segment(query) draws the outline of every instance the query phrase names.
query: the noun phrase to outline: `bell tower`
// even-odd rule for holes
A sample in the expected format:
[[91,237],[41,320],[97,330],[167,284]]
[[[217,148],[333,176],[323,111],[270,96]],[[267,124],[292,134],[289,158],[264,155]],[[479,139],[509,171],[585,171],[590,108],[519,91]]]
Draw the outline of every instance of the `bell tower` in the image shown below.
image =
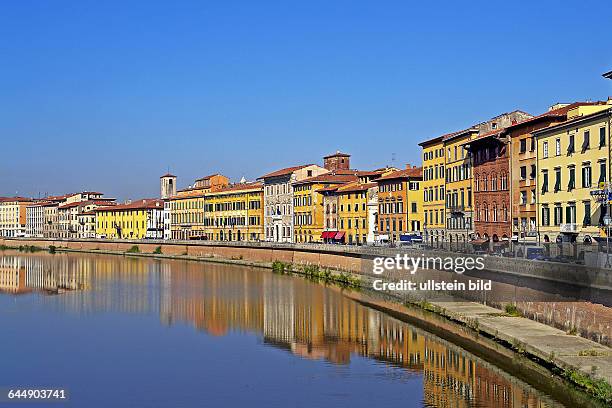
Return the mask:
[[160,194],[161,199],[166,199],[172,196],[176,195],[176,183],[177,177],[174,175],[168,173],[160,177],[160,189],[161,193]]

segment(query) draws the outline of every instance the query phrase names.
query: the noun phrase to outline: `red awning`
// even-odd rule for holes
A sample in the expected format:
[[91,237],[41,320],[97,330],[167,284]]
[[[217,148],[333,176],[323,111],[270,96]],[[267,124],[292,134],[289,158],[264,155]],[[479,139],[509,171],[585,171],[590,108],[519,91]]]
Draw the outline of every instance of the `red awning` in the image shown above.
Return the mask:
[[324,239],[329,239],[335,236],[336,232],[334,231],[324,231],[321,236]]
[[343,238],[345,234],[346,233],[341,231],[336,233],[334,238],[335,240],[339,240],[343,239]]

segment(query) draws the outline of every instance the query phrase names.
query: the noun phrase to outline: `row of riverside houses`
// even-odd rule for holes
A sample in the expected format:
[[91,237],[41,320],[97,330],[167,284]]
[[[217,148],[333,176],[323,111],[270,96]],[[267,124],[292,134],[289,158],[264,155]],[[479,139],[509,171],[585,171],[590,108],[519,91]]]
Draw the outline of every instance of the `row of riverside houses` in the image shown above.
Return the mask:
[[[553,105],[546,113],[534,116],[519,110],[503,114],[465,129],[446,134],[421,142],[423,167],[409,166],[404,169],[389,167],[368,171],[350,169],[350,155],[338,152],[323,158],[323,166],[306,164],[273,171],[252,182],[231,183],[226,176],[215,174],[197,180],[187,188],[177,191],[177,177],[169,173],[161,177],[161,199],[151,198],[121,204],[96,192],[85,192],[33,199],[22,197],[0,197],[0,236],[11,237],[156,239],[237,241],[310,242],[361,244],[379,241],[401,241],[417,234],[430,244],[443,242],[485,245],[515,241],[531,243],[548,242],[590,242],[605,237],[604,225],[608,218],[612,189],[610,185],[612,100],[605,102],[579,102]],[[612,71],[602,75],[612,80]]]
[[519,111],[504,114],[469,128],[430,139],[421,143],[423,158],[423,238],[432,245],[441,242],[458,243],[470,242],[475,245],[503,245],[511,240],[528,243],[564,242],[588,244],[605,236],[604,225],[609,206],[611,149],[610,131],[612,120],[612,98],[605,102],[580,102],[553,105],[546,113],[536,116]]
[[[422,196],[419,190],[422,179],[422,169],[408,165],[405,170],[389,167],[368,171],[350,169],[350,154],[338,152],[324,157],[322,166],[311,164],[288,167],[265,174],[256,181],[231,184],[226,176],[215,174],[196,180],[194,184],[186,189],[176,190],[177,177],[169,173],[160,178],[161,196],[165,201],[164,239],[190,240],[295,242],[300,243],[317,242],[359,244],[372,243],[381,238],[399,240],[404,235],[421,233],[422,213]],[[115,237],[119,234],[109,234],[108,237]]]

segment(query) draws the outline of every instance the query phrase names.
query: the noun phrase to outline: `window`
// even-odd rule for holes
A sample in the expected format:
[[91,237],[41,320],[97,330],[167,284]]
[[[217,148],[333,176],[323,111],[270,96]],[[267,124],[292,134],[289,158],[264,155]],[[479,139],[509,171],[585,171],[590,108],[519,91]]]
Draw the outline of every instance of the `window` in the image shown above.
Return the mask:
[[556,169],[555,170],[555,182],[554,191],[555,193],[560,191],[561,189],[561,170],[562,169],[558,168]]
[[570,155],[575,152],[575,138],[574,134],[570,134],[572,135],[569,135],[569,141],[567,150],[567,154]]
[[521,180],[525,180],[527,176],[527,167],[525,166],[521,166],[520,169],[520,178]]
[[536,175],[536,166],[537,165],[533,164],[531,166],[530,178],[531,180],[535,179]]
[[570,191],[571,192],[574,188],[575,190],[575,168],[574,166],[570,166],[568,170],[569,170],[569,174],[568,191]]
[[528,139],[521,139],[520,142],[520,148],[519,152],[521,153],[525,153],[526,152],[527,140]]
[[563,213],[562,208],[560,204],[556,204],[554,210],[554,224],[555,226],[559,226],[562,222],[563,224]]
[[550,210],[547,206],[543,206],[542,209],[542,225],[545,226],[549,226],[550,224]]
[[536,141],[535,142],[535,137],[532,136],[530,139],[530,151],[533,152],[535,151]]
[[521,205],[525,205],[527,202],[527,192],[525,191],[521,191],[520,194],[520,203]]
[[574,203],[569,203],[567,207],[566,208],[566,223],[575,224],[576,222],[576,204]]
[[548,172],[547,170],[543,170],[542,175],[543,182],[542,183],[542,194],[546,193],[548,190]]
[[543,142],[543,158],[548,158],[548,142],[544,141],[546,142]]
[[599,129],[599,146],[600,148],[606,146],[606,136],[605,127],[603,127]]
[[536,203],[536,191],[537,190],[533,189],[531,191],[531,202],[529,203],[534,204]]
[[587,131],[584,131],[584,136],[583,140],[582,149],[581,149],[583,153],[588,149],[590,148],[590,133],[587,129]]
[[591,224],[591,203],[590,201],[586,201],[582,204],[584,204],[584,213],[583,226],[590,226]]
[[600,183],[604,183],[606,180],[606,161],[604,160],[602,161],[600,161],[600,176],[598,182]]
[[556,156],[562,155],[561,154],[561,142],[560,138],[557,138],[555,142],[555,152]]
[[590,164],[587,164],[582,166],[582,187],[585,188],[590,188],[592,180],[591,175],[591,169]]

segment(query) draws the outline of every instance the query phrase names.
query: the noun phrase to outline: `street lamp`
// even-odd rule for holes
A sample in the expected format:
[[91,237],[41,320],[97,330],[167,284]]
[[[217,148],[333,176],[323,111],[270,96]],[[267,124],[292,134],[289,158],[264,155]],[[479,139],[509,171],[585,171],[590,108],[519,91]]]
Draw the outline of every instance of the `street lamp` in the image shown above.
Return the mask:
[[606,228],[606,244],[607,248],[606,261],[606,267],[609,268],[610,266],[609,254],[610,248],[610,239],[609,241],[610,235],[610,226],[612,222],[612,218],[608,215],[606,215],[603,220],[604,224]]

